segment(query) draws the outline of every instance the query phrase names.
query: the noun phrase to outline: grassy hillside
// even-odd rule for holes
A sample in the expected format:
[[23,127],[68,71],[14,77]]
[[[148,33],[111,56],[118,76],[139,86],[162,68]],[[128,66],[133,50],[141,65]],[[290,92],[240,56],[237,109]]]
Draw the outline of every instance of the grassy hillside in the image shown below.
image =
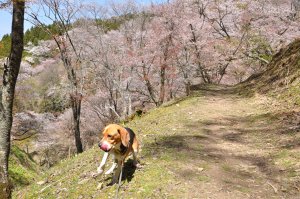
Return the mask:
[[13,145],[11,149],[11,152],[9,162],[9,174],[12,182],[15,187],[20,188],[35,182],[36,178],[37,179],[40,172],[38,165],[23,151],[19,148],[17,146]]
[[267,70],[263,73],[251,76],[251,77],[239,86],[240,92],[247,93],[259,92],[264,94],[268,94],[283,100],[289,104],[293,104],[300,105],[300,92],[299,88],[300,84],[300,39],[293,42],[286,47],[282,49],[275,55],[270,63],[267,67]]
[[[298,198],[300,189],[299,185],[300,179],[300,135],[292,122],[299,122],[298,117],[291,117],[290,113],[285,110],[271,108],[268,103],[271,99],[263,96],[255,97],[242,97],[238,95],[230,88],[211,86],[197,92],[191,97],[172,103],[151,111],[142,117],[130,122],[126,125],[133,128],[142,144],[141,160],[143,167],[137,170],[131,167],[131,160],[127,162],[120,192],[121,198],[246,198]],[[13,198],[114,198],[116,186],[108,186],[112,176],[104,176],[94,179],[92,176],[101,160],[103,154],[95,145],[95,147],[73,158],[65,160],[42,175],[32,184],[14,192]]]

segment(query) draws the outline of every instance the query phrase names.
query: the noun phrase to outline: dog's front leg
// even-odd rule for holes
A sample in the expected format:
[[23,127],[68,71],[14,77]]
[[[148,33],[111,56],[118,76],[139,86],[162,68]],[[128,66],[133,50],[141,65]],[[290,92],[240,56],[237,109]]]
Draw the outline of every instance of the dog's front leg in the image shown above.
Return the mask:
[[113,177],[112,184],[116,184],[118,182],[120,175],[123,165],[121,160],[118,160],[117,166],[117,170],[115,172]]
[[97,171],[98,175],[103,173],[103,170],[104,172],[106,162],[109,156],[109,153],[107,152],[105,152],[103,156],[102,160],[99,167],[98,166]]
[[105,172],[105,175],[108,175],[112,173],[116,167],[117,166],[117,162],[113,162],[113,163],[111,167],[108,171]]

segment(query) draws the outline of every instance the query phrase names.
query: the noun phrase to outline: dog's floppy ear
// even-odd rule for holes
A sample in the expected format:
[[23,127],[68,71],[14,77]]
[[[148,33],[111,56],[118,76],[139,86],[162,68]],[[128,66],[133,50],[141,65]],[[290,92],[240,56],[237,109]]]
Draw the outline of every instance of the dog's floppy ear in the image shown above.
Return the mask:
[[121,141],[124,146],[127,147],[129,146],[129,139],[130,141],[129,133],[123,128],[119,129],[118,130],[118,131],[121,137]]

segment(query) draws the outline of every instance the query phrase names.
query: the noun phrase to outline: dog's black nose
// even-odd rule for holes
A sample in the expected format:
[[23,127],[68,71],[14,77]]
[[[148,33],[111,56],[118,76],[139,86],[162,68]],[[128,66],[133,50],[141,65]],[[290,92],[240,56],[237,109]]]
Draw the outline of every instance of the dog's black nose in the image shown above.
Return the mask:
[[101,143],[98,143],[98,147],[102,148],[101,147]]

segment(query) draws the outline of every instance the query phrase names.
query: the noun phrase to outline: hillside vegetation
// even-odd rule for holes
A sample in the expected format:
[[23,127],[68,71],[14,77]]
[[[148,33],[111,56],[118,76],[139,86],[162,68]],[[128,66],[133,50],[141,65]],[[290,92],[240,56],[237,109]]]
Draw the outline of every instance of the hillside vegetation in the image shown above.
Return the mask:
[[26,152],[17,147],[17,146],[13,145],[11,149],[11,151],[9,163],[10,167],[9,168],[9,172],[10,178],[14,186],[18,189],[21,187],[27,186],[30,184],[35,183],[35,181],[38,177],[40,171],[40,167],[36,164]]
[[[298,198],[300,190],[300,160],[299,107],[286,105],[281,99],[296,99],[297,93],[290,92],[299,84],[299,52],[300,42],[297,40],[276,54],[268,66],[266,71],[250,78],[241,84],[234,87],[224,86],[193,86],[195,90],[191,96],[167,103],[161,107],[153,109],[140,118],[136,118],[125,125],[131,127],[137,134],[142,146],[140,157],[143,167],[137,170],[133,168],[131,158],[125,165],[120,195],[124,198],[248,198]],[[114,198],[117,186],[108,186],[112,176],[105,176],[94,178],[92,176],[101,160],[103,152],[95,145],[89,150],[75,157],[64,160],[39,176],[29,185],[14,192],[14,198]]]
[[253,75],[244,82],[237,86],[240,88],[240,92],[243,93],[253,94],[254,92],[258,92],[263,94],[267,94],[282,100],[290,105],[300,105],[300,93],[299,89],[300,83],[300,39],[297,39],[284,48],[282,48],[279,52],[275,54],[271,62],[266,66],[266,70],[261,73]]
[[[300,136],[298,132],[290,122],[299,122],[298,117],[290,117],[289,112],[278,107],[275,109],[270,106],[271,99],[264,96],[246,97],[235,94],[235,90],[231,87],[210,86],[203,87],[192,96],[150,111],[145,115],[126,124],[136,132],[142,145],[141,160],[143,167],[137,170],[133,169],[129,159],[126,164],[120,194],[123,198],[251,198],[295,198],[299,197],[300,167],[299,144]],[[14,198],[113,198],[117,186],[108,186],[112,176],[91,178],[101,160],[102,152],[97,146],[73,158],[65,160],[52,168],[38,179],[44,183],[40,184],[34,183],[23,189],[14,193]]]

